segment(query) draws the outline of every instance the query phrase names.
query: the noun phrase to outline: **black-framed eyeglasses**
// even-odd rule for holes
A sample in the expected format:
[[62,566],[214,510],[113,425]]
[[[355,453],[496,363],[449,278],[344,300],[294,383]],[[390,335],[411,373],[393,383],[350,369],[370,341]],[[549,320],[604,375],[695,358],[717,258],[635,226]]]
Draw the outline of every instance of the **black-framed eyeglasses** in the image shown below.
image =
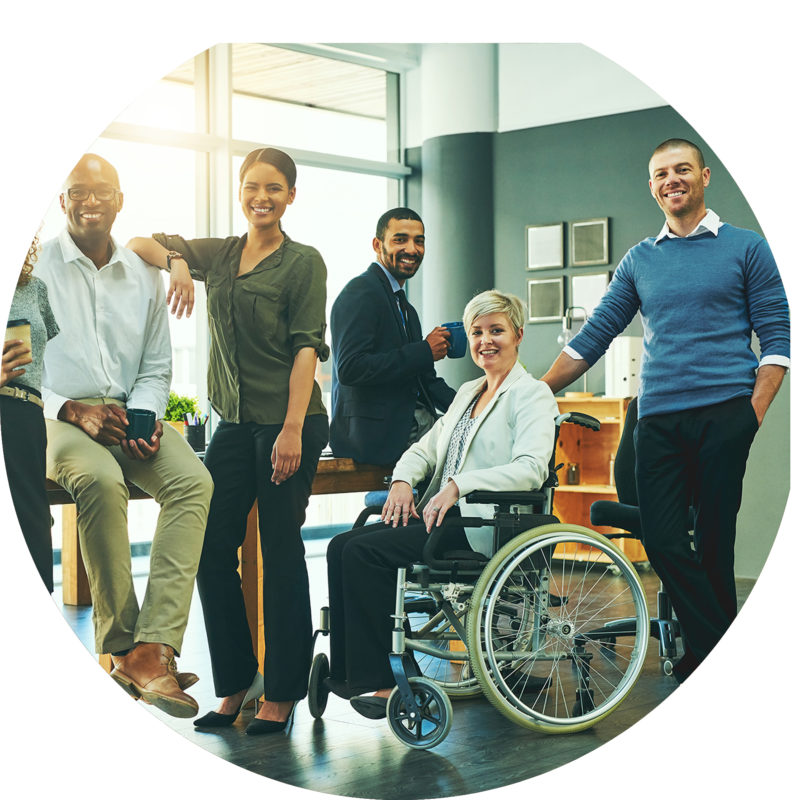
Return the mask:
[[66,192],[70,200],[81,202],[87,200],[90,194],[94,195],[95,199],[102,202],[106,202],[115,198],[120,191],[110,186],[102,186],[89,188],[77,186],[68,188]]

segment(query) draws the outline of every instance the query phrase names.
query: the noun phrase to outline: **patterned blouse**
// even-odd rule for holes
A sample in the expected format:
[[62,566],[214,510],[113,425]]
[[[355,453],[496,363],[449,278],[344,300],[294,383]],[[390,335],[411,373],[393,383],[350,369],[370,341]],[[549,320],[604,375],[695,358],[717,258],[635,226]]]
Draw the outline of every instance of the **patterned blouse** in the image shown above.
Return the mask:
[[440,488],[444,488],[452,476],[457,474],[460,468],[464,453],[464,447],[472,429],[477,421],[477,417],[472,418],[472,412],[478,400],[486,388],[482,388],[470,404],[454,428],[450,441],[441,480]]

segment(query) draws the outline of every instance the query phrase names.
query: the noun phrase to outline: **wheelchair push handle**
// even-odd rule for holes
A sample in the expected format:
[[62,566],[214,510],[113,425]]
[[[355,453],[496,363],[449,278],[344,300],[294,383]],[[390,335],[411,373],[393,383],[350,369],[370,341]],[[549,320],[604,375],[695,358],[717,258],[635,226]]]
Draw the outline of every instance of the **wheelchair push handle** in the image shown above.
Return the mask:
[[558,416],[555,420],[557,427],[564,423],[576,424],[583,427],[596,431],[600,430],[601,424],[596,418],[581,412],[566,412]]

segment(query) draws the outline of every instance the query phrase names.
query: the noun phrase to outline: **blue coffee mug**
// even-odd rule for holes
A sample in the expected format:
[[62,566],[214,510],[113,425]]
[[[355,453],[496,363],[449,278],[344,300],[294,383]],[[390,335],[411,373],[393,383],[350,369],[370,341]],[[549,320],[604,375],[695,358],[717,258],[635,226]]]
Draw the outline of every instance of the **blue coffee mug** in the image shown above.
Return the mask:
[[450,337],[447,355],[448,358],[459,358],[464,357],[467,347],[467,339],[464,327],[461,321],[442,323],[442,327],[449,329]]

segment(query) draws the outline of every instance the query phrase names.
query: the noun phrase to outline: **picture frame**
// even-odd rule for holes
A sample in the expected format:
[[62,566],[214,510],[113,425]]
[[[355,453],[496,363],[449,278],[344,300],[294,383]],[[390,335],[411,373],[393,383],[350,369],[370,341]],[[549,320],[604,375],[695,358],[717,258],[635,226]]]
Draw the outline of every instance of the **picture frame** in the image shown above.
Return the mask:
[[609,241],[608,237],[609,217],[571,221],[569,224],[570,238],[571,266],[586,266],[603,265],[609,263]]
[[564,312],[564,280],[560,277],[553,278],[533,279],[527,280],[528,323],[554,322],[561,320]]
[[528,270],[564,268],[564,222],[554,223],[527,225],[525,229],[526,243],[526,264]]
[[570,275],[570,292],[569,305],[577,310],[573,317],[577,320],[585,320],[597,306],[605,293],[612,276],[611,271],[604,271],[581,274]]

